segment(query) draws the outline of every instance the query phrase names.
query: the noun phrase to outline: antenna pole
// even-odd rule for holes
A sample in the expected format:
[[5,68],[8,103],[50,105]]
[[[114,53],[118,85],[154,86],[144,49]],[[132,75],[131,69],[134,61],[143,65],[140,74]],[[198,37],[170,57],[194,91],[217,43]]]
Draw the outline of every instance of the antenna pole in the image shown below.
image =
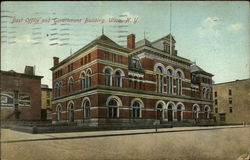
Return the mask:
[[104,33],[104,27],[102,25],[102,36]]
[[170,1],[170,55],[172,55],[172,37],[171,33],[172,21],[172,4],[171,0]]

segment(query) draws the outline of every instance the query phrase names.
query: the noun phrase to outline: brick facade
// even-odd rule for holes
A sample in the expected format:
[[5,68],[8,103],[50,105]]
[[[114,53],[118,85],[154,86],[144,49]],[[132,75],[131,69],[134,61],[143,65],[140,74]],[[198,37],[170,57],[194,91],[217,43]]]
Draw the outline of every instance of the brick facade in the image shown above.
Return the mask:
[[[51,69],[53,73],[53,86],[52,119],[54,123],[59,122],[71,122],[76,121],[83,124],[87,118],[91,123],[91,120],[106,119],[104,120],[114,119],[118,121],[121,119],[125,120],[138,119],[142,121],[159,119],[163,122],[176,121],[210,120],[212,116],[211,112],[212,108],[212,75],[204,71],[190,61],[176,55],[172,55],[153,47],[154,43],[152,41],[151,46],[145,45],[135,48],[134,39],[134,35],[128,35],[128,48],[121,47],[104,35],[98,38],[72,55],[61,62],[54,58],[54,65]],[[163,108],[158,108],[158,113],[155,109],[160,106]],[[73,79],[72,83],[69,79]]]
[[3,100],[1,103],[1,119],[4,120],[9,120],[7,119],[16,120],[14,119],[23,120],[40,120],[41,118],[41,76],[30,75],[21,73],[17,73],[13,71],[1,71],[1,100]]

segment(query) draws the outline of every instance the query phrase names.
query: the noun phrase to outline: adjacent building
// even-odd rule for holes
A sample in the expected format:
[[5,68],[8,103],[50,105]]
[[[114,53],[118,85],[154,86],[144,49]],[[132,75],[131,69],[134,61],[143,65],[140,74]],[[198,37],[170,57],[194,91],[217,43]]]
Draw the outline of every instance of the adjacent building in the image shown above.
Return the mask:
[[40,120],[41,118],[41,79],[44,77],[35,75],[34,70],[34,68],[30,66],[26,66],[25,69],[24,73],[18,73],[12,70],[10,71],[0,71],[1,79],[1,120]]
[[214,114],[216,118],[216,121],[220,122],[231,123],[244,123],[242,122],[249,123],[250,121],[250,79],[245,79],[241,80],[238,80],[230,82],[221,83],[213,85],[214,95]]
[[135,34],[130,34],[127,38],[127,48],[122,47],[105,35],[103,34],[65,59],[60,62],[58,57],[54,57],[54,65],[51,69],[53,76],[53,86],[52,117],[53,123],[57,123],[64,122],[98,126],[110,124],[125,125],[152,125],[155,120],[161,123],[174,123],[212,121],[213,116],[211,112],[213,108],[212,91],[212,74],[205,71],[189,60],[179,56],[175,47],[176,40],[170,34],[152,42],[146,39],[135,42]]
[[51,106],[52,92],[52,88],[49,88],[49,86],[44,84],[42,84],[41,87],[41,119],[44,120],[50,120],[51,118]]

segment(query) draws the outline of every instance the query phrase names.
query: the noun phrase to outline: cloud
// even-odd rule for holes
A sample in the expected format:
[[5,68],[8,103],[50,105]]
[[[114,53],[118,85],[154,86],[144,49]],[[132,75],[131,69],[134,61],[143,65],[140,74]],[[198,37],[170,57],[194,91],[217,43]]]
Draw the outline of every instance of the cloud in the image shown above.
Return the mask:
[[208,17],[201,22],[201,26],[197,29],[199,36],[204,37],[209,36],[218,37],[220,34],[221,19],[218,17]]
[[113,17],[116,18],[122,18],[120,19],[125,18],[138,18],[138,15],[135,15],[129,12],[130,11],[125,11],[122,13],[117,15],[109,14],[104,15],[102,18],[106,19],[113,18]]
[[15,40],[17,44],[21,44],[25,45],[28,44],[29,45],[33,43],[38,42],[36,40],[32,39],[30,35],[24,34],[26,35],[24,35],[18,39],[15,39]]
[[139,16],[138,15],[134,15],[128,11],[126,11],[122,13],[122,15],[126,15],[127,17],[134,18],[138,18]]
[[243,27],[241,23],[236,23],[234,24],[230,24],[227,28],[228,31],[231,32],[236,32],[242,29]]

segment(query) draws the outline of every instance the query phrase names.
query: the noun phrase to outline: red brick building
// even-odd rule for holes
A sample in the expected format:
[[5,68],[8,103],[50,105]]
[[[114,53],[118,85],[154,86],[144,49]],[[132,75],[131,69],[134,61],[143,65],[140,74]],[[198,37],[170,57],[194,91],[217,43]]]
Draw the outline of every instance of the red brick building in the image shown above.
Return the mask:
[[144,39],[135,43],[135,35],[132,34],[127,36],[127,48],[122,47],[106,36],[102,35],[59,63],[59,57],[54,57],[54,65],[51,69],[53,73],[53,86],[52,117],[53,123],[66,122],[73,122],[84,125],[93,125],[97,126],[109,124],[129,125],[136,124],[152,125],[157,118],[161,123],[178,122],[208,121],[212,119],[211,111],[213,103],[212,98],[212,74],[206,72],[189,60],[178,56],[175,47],[175,40],[170,34],[153,42]]
[[12,70],[10,71],[0,71],[1,79],[1,120],[40,120],[41,118],[41,82],[42,76],[40,76],[34,75],[34,71],[32,66],[26,66],[25,71],[24,73],[18,73]]

